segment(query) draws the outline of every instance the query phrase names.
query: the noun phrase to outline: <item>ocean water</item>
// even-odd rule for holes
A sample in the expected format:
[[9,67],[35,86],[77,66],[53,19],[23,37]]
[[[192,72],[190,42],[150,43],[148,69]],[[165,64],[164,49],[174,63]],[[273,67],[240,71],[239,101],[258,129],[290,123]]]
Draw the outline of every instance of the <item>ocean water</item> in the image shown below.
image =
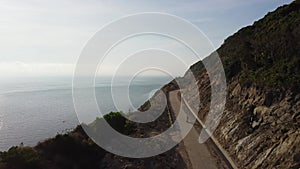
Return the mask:
[[[73,103],[71,86],[72,82],[72,78],[29,78],[7,79],[1,81],[0,86],[0,151],[8,150],[12,146],[20,145],[22,143],[29,146],[34,146],[39,142],[54,136],[58,133],[62,133],[72,129],[80,123],[77,118]],[[164,77],[144,77],[132,81],[129,88],[129,94],[132,105],[137,108],[149,98],[160,88],[165,84],[170,81],[170,78]],[[132,111],[132,108],[124,101],[118,109],[114,105],[111,90],[110,78],[97,78],[95,86],[95,91],[98,105],[102,113],[106,114],[111,111],[121,111],[125,112]],[[126,89],[128,86],[120,80],[113,88],[117,94],[113,97],[119,97],[127,95]],[[93,121],[95,117],[86,116],[84,120],[85,124]],[[79,89],[84,93],[86,88]],[[92,98],[86,98],[87,103]],[[89,112],[89,106],[85,109]]]

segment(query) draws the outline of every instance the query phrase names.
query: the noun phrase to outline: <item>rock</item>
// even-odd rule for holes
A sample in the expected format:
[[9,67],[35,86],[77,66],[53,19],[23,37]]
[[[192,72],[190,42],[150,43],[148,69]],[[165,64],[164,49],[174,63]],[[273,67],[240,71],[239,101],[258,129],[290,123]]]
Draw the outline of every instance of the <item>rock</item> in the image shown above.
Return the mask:
[[238,83],[231,93],[231,96],[235,96],[235,97],[240,95],[241,89],[240,83],[239,85]]
[[299,94],[295,96],[294,101],[296,102],[300,100],[300,94]]

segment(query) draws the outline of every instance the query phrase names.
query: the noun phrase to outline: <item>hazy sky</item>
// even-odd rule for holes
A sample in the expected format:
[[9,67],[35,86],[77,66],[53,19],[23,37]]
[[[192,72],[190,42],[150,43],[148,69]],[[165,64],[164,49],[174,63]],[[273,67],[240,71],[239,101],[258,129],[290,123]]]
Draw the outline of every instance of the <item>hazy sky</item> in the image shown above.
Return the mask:
[[[40,75],[44,76],[63,75],[72,75],[75,62],[85,44],[102,26],[111,21],[126,15],[142,12],[160,12],[169,13],[187,19],[203,31],[209,38],[216,48],[220,46],[224,39],[238,30],[242,27],[252,24],[256,20],[262,18],[267,12],[272,11],[283,4],[291,3],[291,0],[253,0],[249,1],[235,0],[225,0],[163,1],[144,1],[136,0],[130,1],[120,0],[112,1],[88,0],[84,1],[74,0],[50,0],[46,1],[30,0],[0,0],[0,76],[33,76]],[[190,65],[197,60],[190,59]],[[176,71],[176,66],[173,65],[175,73],[181,73]],[[110,72],[109,67],[104,72]]]

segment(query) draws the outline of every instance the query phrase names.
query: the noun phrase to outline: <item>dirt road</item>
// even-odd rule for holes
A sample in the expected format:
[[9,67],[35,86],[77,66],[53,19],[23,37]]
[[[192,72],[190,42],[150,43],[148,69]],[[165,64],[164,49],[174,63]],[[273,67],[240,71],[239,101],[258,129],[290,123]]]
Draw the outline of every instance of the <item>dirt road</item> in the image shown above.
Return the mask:
[[[194,126],[185,138],[184,138],[183,142],[186,153],[187,154],[193,169],[210,169],[229,168],[220,163],[220,159],[216,157],[216,155],[208,144],[209,143],[199,144],[198,140],[199,138],[199,133]],[[171,91],[169,95],[169,102],[176,117],[178,115],[180,108],[180,101],[178,97],[177,98],[178,91]]]

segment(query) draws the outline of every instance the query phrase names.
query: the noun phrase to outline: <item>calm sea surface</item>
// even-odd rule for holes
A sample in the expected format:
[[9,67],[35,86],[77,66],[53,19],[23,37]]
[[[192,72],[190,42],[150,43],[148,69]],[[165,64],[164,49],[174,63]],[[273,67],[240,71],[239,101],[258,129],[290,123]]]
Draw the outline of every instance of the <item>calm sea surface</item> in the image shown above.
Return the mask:
[[[61,133],[73,128],[80,123],[77,118],[73,103],[71,86],[73,82],[71,78],[25,78],[23,79],[12,79],[2,80],[0,84],[0,151],[8,150],[11,146],[20,145],[22,142],[24,145],[35,146],[38,142],[54,136],[58,133]],[[155,91],[171,80],[169,78],[157,77],[145,77],[143,78],[133,80],[129,88],[129,96],[133,106],[138,107],[154,94]],[[118,109],[114,106],[111,94],[110,78],[98,78],[96,81],[96,85],[95,92],[100,109],[102,113],[119,110],[126,112],[133,109],[131,109],[127,102],[119,103],[120,107]],[[117,94],[113,97],[126,96],[127,94],[126,89],[128,87],[120,80],[114,88]],[[86,123],[91,122],[94,118],[87,115],[84,119]],[[87,103],[92,98],[86,98]],[[83,93],[87,89],[80,89]],[[87,112],[90,107],[86,107]]]

